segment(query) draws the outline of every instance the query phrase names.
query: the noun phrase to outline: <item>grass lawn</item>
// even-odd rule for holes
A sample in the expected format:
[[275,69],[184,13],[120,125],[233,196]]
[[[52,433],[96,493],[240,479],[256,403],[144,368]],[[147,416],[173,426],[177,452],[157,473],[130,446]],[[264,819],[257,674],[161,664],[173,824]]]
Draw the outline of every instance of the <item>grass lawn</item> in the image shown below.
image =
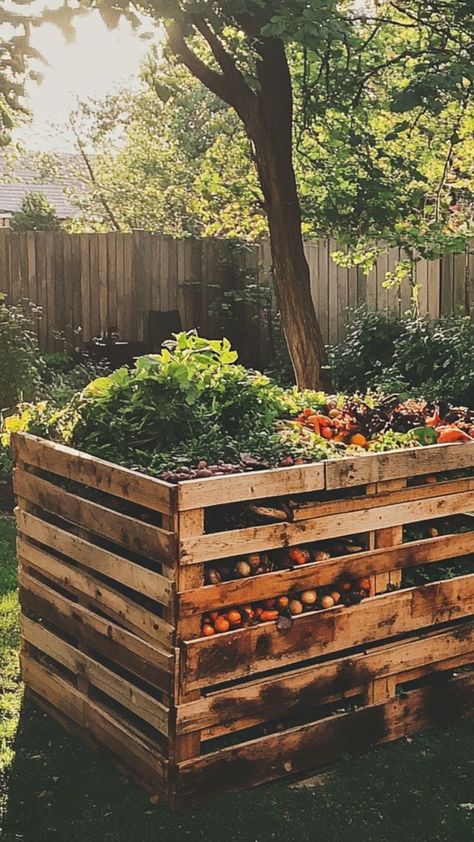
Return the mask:
[[403,740],[361,756],[345,758],[308,788],[294,788],[279,783],[234,796],[220,797],[199,809],[175,815],[165,808],[151,804],[146,795],[120,775],[106,759],[92,754],[29,704],[23,703],[18,675],[17,648],[18,643],[13,521],[0,518],[0,837],[3,842],[86,842],[219,841],[266,842],[321,839],[333,842],[469,842],[474,838],[474,727],[471,719],[448,729],[420,734],[411,741]]

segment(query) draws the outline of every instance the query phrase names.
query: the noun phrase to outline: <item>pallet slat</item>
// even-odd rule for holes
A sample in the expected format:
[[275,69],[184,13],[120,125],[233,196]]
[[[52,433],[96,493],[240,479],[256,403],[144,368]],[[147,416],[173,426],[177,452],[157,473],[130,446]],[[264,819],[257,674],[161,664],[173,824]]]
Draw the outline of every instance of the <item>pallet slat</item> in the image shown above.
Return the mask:
[[71,591],[74,596],[82,596],[90,604],[138,636],[159,642],[167,648],[171,647],[174,637],[174,628],[164,620],[126,596],[85,571],[73,567],[30,543],[21,537],[18,542],[18,558],[25,566],[33,569],[42,576],[60,585],[64,590]]
[[162,563],[174,563],[176,540],[172,533],[118,512],[70,493],[48,481],[15,468],[14,473],[14,488],[18,497],[24,498],[44,511],[62,518],[80,527],[108,538],[114,542]]
[[184,643],[180,678],[187,690],[222,683],[233,678],[243,677],[276,666],[293,663],[300,659],[318,657],[367,643],[408,633],[432,624],[445,622],[474,613],[474,576],[468,575],[449,580],[428,584],[424,586],[376,596],[350,608],[336,606],[325,611],[308,613],[296,618],[291,628],[283,634],[279,633],[275,623],[268,623],[219,635],[211,639],[204,638]]
[[92,658],[52,633],[42,626],[26,617],[22,617],[21,624],[22,637],[24,641],[45,654],[65,667],[74,674],[79,674],[100,690],[131,711],[165,736],[169,735],[169,709],[160,702]]
[[95,614],[90,610],[70,600],[30,575],[20,567],[19,575],[20,601],[23,609],[46,621],[63,632],[81,641],[92,650],[96,650],[100,655],[117,664],[153,686],[169,694],[172,688],[172,680],[174,665],[174,654],[149,643],[109,620]]
[[77,536],[44,521],[27,512],[18,509],[16,515],[18,533],[34,541],[45,545],[52,550],[61,554],[138,592],[143,593],[165,606],[171,606],[173,599],[172,585],[169,579]]
[[335,660],[265,677],[210,693],[198,699],[179,706],[177,712],[177,733],[187,733],[206,728],[206,738],[244,729],[268,720],[275,720],[285,716],[290,708],[293,713],[325,703],[330,697],[341,698],[348,694],[355,695],[372,681],[388,676],[404,674],[421,666],[434,669],[447,658],[474,659],[474,621],[461,626],[374,648],[355,655],[345,655]]
[[39,437],[28,434],[17,435],[13,434],[12,438],[17,460],[24,463],[70,480],[75,481],[119,497],[123,499],[169,515],[174,509],[174,503],[177,492],[176,487],[165,482],[130,470],[60,444],[43,440]]
[[378,482],[393,479],[418,476],[435,472],[474,467],[474,443],[436,445],[405,450],[363,455],[359,457],[329,461],[325,463],[326,482],[325,487],[329,490]]
[[23,652],[21,660],[22,675],[26,684],[60,712],[87,729],[101,743],[119,757],[133,759],[133,764],[157,782],[164,782],[167,765],[165,757],[132,732],[117,715],[113,716],[74,688],[71,684],[54,673],[43,664],[40,665]]
[[286,774],[294,774],[333,762],[342,754],[362,751],[433,725],[440,726],[456,717],[468,715],[472,709],[472,693],[474,686],[474,672],[454,680],[451,684],[435,684],[410,693],[406,699],[395,698],[383,703],[369,706],[347,714],[343,714],[262,738],[179,764],[178,797],[188,804],[206,797],[209,793],[230,792],[278,778]]
[[180,563],[191,564],[245,554],[250,546],[256,552],[333,538],[416,522],[421,520],[438,518],[469,511],[474,508],[474,490],[437,497],[433,495],[430,499],[414,500],[408,502],[376,507],[360,511],[329,515],[300,521],[295,523],[280,523],[267,526],[258,526],[183,538],[180,542]]
[[355,579],[429,563],[435,563],[445,559],[462,557],[474,553],[474,539],[472,533],[461,533],[400,544],[392,547],[369,550],[359,553],[341,556],[281,571],[187,590],[178,594],[179,616],[184,618],[214,610],[218,607],[246,604],[250,602],[279,596],[286,593],[329,585],[344,577]]

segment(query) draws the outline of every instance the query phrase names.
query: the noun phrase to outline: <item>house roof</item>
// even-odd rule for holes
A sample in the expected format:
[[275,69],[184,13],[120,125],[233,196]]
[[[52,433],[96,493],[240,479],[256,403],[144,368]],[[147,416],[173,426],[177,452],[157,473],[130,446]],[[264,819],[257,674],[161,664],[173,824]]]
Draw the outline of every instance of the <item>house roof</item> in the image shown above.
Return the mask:
[[67,196],[66,191],[68,187],[79,187],[78,181],[68,175],[70,156],[61,156],[60,163],[65,167],[58,181],[43,181],[41,172],[35,162],[33,157],[24,156],[13,163],[4,155],[0,155],[0,215],[9,215],[19,210],[25,195],[31,192],[41,192],[55,208],[57,216],[61,220],[77,216],[79,212],[71,203]]

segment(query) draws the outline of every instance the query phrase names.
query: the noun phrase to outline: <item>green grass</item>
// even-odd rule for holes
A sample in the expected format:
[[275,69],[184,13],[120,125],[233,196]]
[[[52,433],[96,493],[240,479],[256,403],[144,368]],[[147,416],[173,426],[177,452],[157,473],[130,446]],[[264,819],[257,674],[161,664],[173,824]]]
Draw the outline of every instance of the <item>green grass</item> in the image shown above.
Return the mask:
[[22,695],[18,672],[18,645],[19,641],[18,624],[18,605],[16,585],[15,536],[13,520],[0,517],[0,674],[1,678],[0,695],[0,816],[2,809],[2,802],[5,789],[3,782],[4,771],[13,760],[12,742],[15,735],[20,709]]
[[18,619],[15,584],[14,533],[12,521],[0,520],[1,725],[0,776],[0,834],[2,842],[188,842],[285,842],[323,840],[327,842],[472,842],[474,835],[474,728],[471,721],[460,722],[448,729],[427,732],[359,756],[345,758],[309,789],[297,789],[279,783],[236,795],[212,799],[199,809],[173,815],[168,809],[151,804],[146,795],[118,773],[105,757],[95,755],[22,699],[17,669]]

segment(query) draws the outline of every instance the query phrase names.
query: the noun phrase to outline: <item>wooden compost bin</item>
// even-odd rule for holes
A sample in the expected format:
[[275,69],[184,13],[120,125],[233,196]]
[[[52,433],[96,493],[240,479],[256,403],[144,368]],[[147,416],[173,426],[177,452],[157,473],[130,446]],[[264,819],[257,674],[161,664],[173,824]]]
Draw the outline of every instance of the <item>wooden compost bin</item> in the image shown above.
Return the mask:
[[[474,554],[474,531],[403,542],[403,525],[474,511],[474,443],[439,446],[346,458],[331,462],[188,481],[175,486],[29,435],[15,435],[19,575],[22,612],[22,673],[30,696],[56,719],[95,746],[108,749],[127,774],[175,808],[195,802],[219,791],[230,791],[315,768],[345,753],[365,749],[466,713],[473,698],[474,671],[454,669],[474,663],[474,574],[398,590],[402,569]],[[279,631],[275,621],[200,639],[202,613],[333,583],[343,574],[353,577],[371,576],[376,594],[351,607],[340,606],[301,614],[287,630]],[[369,550],[243,579],[205,586],[204,575],[207,562],[364,532]],[[278,496],[296,499],[289,522],[206,533],[205,511],[216,506]],[[436,484],[421,483],[423,475],[439,473]]]

